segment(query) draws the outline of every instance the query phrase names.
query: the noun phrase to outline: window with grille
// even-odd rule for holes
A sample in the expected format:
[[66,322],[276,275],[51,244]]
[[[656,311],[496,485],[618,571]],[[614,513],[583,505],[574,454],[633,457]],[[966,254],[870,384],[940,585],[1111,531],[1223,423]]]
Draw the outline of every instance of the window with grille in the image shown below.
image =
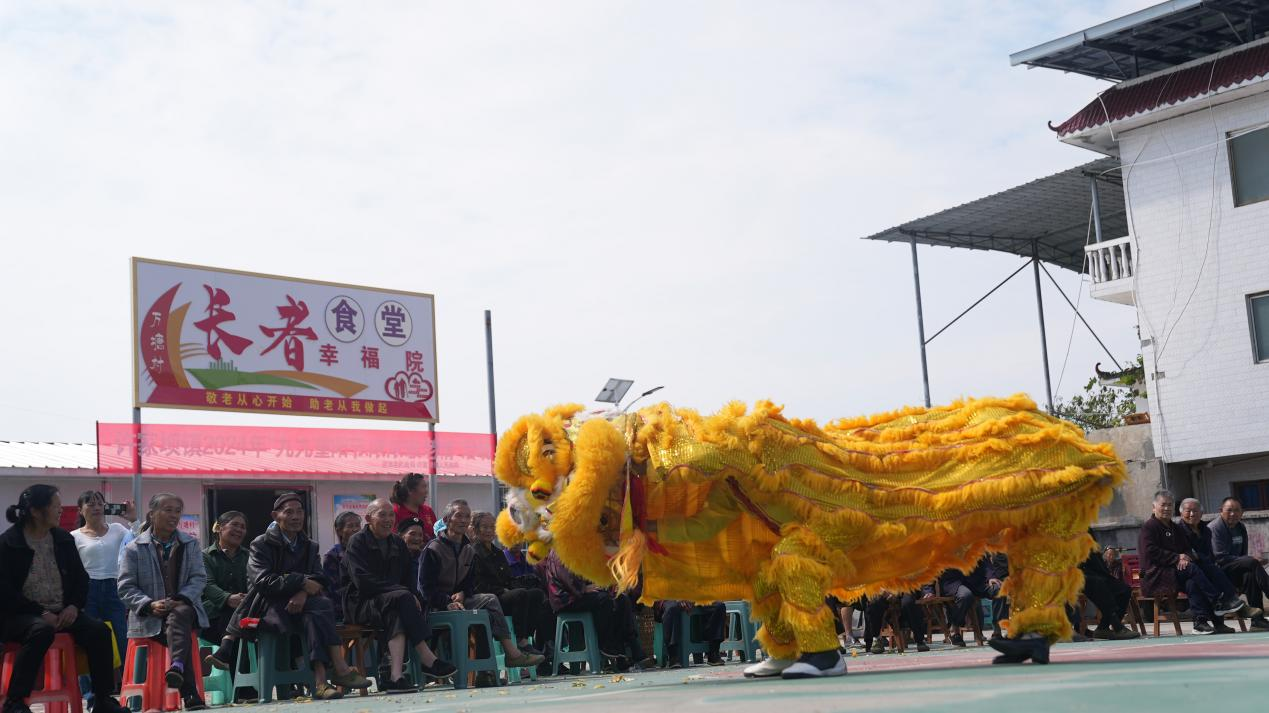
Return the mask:
[[1252,510],[1269,509],[1269,480],[1235,482],[1231,484],[1232,496],[1238,499],[1245,510]]

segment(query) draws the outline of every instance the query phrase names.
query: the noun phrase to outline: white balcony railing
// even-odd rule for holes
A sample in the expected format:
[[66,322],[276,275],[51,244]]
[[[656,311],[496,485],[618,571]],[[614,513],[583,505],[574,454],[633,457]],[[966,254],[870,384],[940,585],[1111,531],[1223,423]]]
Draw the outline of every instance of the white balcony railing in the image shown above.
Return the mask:
[[1129,305],[1135,304],[1132,290],[1135,271],[1135,245],[1131,236],[1125,236],[1117,239],[1090,244],[1085,247],[1087,270],[1091,280],[1090,293],[1093,298]]

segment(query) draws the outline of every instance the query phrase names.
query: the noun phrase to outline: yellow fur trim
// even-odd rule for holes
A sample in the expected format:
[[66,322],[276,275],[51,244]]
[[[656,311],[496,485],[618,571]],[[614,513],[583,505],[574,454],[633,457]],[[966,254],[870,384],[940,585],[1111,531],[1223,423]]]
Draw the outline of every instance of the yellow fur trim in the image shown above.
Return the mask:
[[574,572],[603,587],[616,583],[608,565],[608,557],[599,533],[599,523],[609,491],[620,482],[625,462],[625,442],[620,432],[607,421],[596,419],[584,423],[578,431],[575,447],[576,461],[575,475],[552,507],[551,529],[553,545],[562,561]]
[[522,533],[510,515],[509,511],[504,509],[500,511],[496,519],[496,535],[500,543],[505,547],[512,547],[527,539],[524,533]]

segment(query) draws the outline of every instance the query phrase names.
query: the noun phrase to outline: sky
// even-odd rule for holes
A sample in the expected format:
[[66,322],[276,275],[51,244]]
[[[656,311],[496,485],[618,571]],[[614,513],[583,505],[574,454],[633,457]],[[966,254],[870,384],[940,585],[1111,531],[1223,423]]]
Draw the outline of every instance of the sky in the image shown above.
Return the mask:
[[[1149,1],[997,2],[976,1],[708,2],[13,2],[0,4],[0,252],[0,440],[93,441],[94,423],[131,420],[131,256],[435,294],[441,431],[489,432],[483,311],[492,309],[498,427],[555,403],[591,400],[608,377],[628,378],[674,404],[711,412],[731,400],[773,399],[791,415],[826,420],[921,403],[922,389],[909,248],[861,237],[1099,157],[1057,141],[1045,123],[1064,121],[1109,85],[1091,78],[1009,66],[1009,54],[1145,7]],[[1033,280],[1024,272],[929,346],[932,400],[1023,392],[1045,399]],[[922,247],[920,257],[927,334],[931,334],[1022,263],[1013,255]],[[1077,394],[1105,355],[1046,278],[1043,295],[1056,396]],[[1124,363],[1138,354],[1134,309],[1090,299],[1085,277],[1049,268],[1117,358]],[[145,422],[415,428],[410,424],[146,409]]]

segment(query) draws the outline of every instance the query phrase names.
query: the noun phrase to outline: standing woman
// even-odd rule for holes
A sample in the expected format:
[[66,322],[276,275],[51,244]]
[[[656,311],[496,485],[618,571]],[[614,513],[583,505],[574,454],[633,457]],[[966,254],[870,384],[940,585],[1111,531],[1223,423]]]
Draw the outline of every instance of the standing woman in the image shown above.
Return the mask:
[[[126,652],[126,609],[118,596],[117,583],[120,555],[130,535],[130,528],[117,522],[107,522],[105,515],[105,498],[101,492],[89,490],[81,493],[78,499],[79,513],[79,528],[71,532],[89,578],[87,603],[84,612],[111,624],[120,657]],[[135,518],[135,509],[129,504],[124,517],[130,520]]]
[[113,697],[114,677],[110,630],[105,624],[83,611],[88,601],[89,578],[70,534],[56,527],[61,515],[61,503],[56,486],[33,485],[22,492],[17,504],[7,507],[6,518],[12,525],[0,537],[0,641],[19,644],[2,710],[6,713],[31,713],[25,701],[32,691],[46,652],[58,632],[68,633],[87,657],[97,713],[127,713]]
[[241,511],[231,510],[221,514],[214,523],[212,531],[216,541],[202,552],[207,581],[202,597],[203,607],[210,623],[199,635],[207,641],[220,641],[219,649],[208,656],[207,663],[218,668],[231,669],[235,658],[237,638],[226,636],[226,630],[236,610],[245,597],[248,589],[247,576],[249,553],[242,546],[247,528],[246,517]]
[[202,605],[202,596],[207,577],[197,539],[178,530],[184,504],[180,497],[170,493],[158,493],[150,499],[145,525],[140,535],[125,547],[119,580],[119,595],[130,610],[128,638],[152,638],[164,644],[171,653],[172,664],[165,674],[166,686],[179,689],[186,711],[207,708],[198,693],[195,677],[185,675],[196,649],[193,630],[208,627],[209,623]]
[[434,536],[433,531],[437,518],[431,507],[426,504],[429,494],[429,488],[426,476],[416,473],[409,473],[392,485],[392,493],[390,497],[395,517],[394,527],[403,521],[413,517],[417,518],[423,523],[424,537],[429,542]]
[[334,527],[337,543],[322,557],[322,567],[327,577],[332,583],[329,592],[329,596],[336,605],[335,609],[337,622],[343,622],[342,569],[343,558],[351,536],[361,529],[361,518],[357,513],[349,511],[343,511],[335,518]]

